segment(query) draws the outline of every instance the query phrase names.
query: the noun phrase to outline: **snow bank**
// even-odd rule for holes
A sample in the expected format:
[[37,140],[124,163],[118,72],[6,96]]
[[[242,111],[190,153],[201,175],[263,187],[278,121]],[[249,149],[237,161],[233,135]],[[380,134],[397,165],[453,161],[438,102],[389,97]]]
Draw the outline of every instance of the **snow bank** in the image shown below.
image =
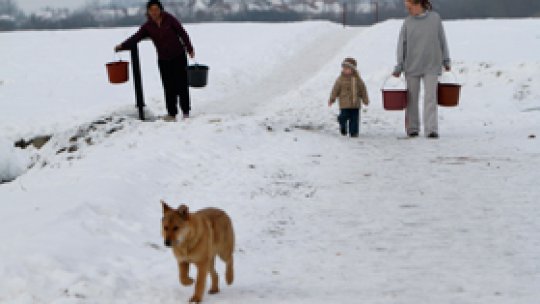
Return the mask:
[[28,159],[26,159],[21,155],[23,154],[20,150],[16,150],[12,142],[10,142],[4,139],[0,138],[0,181],[10,181],[14,179],[25,172],[27,168],[28,164]]

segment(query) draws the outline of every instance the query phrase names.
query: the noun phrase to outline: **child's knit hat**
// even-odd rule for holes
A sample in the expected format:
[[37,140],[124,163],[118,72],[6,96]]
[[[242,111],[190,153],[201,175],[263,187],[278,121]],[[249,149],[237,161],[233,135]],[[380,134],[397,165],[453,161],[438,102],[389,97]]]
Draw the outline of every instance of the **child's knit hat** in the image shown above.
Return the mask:
[[357,69],[357,62],[354,58],[350,57],[347,58],[346,57],[342,63],[342,67],[348,67],[356,71]]

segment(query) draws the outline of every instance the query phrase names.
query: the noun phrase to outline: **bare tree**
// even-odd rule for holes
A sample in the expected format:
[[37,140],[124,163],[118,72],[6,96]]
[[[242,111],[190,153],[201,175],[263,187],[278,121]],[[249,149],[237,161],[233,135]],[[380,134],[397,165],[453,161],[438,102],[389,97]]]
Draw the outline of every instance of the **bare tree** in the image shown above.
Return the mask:
[[11,16],[15,17],[21,14],[22,14],[22,12],[15,1],[13,0],[0,0],[0,14],[5,15]]

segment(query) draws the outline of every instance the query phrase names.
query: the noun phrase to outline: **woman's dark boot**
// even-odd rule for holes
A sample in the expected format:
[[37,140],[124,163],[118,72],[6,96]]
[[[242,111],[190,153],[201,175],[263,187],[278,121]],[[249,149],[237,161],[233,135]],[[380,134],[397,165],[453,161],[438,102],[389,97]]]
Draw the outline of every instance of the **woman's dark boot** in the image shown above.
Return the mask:
[[429,134],[428,137],[430,139],[437,139],[439,138],[439,134],[435,132],[433,132]]

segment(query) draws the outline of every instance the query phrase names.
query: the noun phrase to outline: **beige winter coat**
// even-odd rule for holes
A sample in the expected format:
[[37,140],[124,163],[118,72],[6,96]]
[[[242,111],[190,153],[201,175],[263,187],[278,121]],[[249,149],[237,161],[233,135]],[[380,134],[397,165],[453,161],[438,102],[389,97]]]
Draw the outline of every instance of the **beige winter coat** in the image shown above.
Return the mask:
[[369,98],[367,92],[366,86],[362,79],[358,75],[348,76],[340,75],[336,81],[331,94],[330,99],[330,104],[333,104],[339,98],[339,103],[340,109],[359,109],[361,106],[361,102],[365,105],[369,105]]

